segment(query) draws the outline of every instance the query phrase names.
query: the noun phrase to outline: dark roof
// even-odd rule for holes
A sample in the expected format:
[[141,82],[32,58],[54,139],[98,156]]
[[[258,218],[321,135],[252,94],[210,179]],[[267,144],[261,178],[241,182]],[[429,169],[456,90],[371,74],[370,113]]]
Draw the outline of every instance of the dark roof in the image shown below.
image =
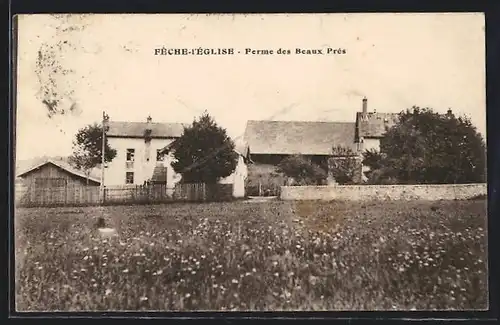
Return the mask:
[[333,146],[341,146],[354,149],[355,131],[355,123],[347,122],[324,122],[302,121],[248,121],[245,132],[245,140],[248,144],[251,154],[292,154],[315,155],[331,155]]
[[155,166],[153,173],[153,175],[151,179],[154,182],[166,183],[167,171],[167,167],[158,165],[160,166]]
[[[106,134],[110,137],[144,137],[145,131],[147,126],[147,122],[131,122],[109,121],[109,128]],[[181,136],[183,132],[185,126],[189,124],[177,123],[151,123],[151,138],[176,138]]]
[[357,140],[359,137],[370,138],[381,138],[386,131],[386,128],[389,128],[396,124],[399,120],[399,113],[388,113],[368,112],[364,117],[362,112],[358,112],[356,115],[357,131]]
[[[33,159],[31,165],[20,166],[16,168],[16,177],[21,177],[47,164],[51,164],[73,175],[77,176],[81,178],[86,179],[87,177],[84,172],[77,169],[72,166],[67,162],[63,160],[52,159],[52,158],[41,157]],[[97,174],[98,169],[95,169],[90,172],[89,180],[100,184],[100,178]]]

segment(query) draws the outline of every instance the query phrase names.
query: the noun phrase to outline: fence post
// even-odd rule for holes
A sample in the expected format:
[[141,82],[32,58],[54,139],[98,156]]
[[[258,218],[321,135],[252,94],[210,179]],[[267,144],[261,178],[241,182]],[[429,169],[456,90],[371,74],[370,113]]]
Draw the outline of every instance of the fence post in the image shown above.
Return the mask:
[[107,192],[107,190],[106,186],[103,186],[103,204],[105,204],[106,200]]

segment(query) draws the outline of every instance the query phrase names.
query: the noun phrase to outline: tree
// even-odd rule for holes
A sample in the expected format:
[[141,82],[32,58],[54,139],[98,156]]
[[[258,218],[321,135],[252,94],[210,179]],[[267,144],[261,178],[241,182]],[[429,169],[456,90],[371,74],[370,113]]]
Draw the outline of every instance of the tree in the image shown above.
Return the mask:
[[238,158],[238,154],[234,151],[235,147],[234,143],[227,134],[226,130],[218,126],[209,114],[205,112],[198,120],[195,119],[190,127],[185,127],[182,135],[172,144],[171,148],[173,152],[174,160],[171,164],[175,172],[181,174],[183,183],[198,183],[215,184],[222,178],[226,177],[232,174],[236,168]]
[[278,166],[278,172],[283,173],[285,176],[293,178],[298,185],[320,185],[324,183],[327,175],[324,169],[317,165],[313,163],[308,159],[300,155],[292,155],[282,160]]
[[336,146],[332,148],[332,156],[328,160],[328,168],[329,172],[336,182],[340,184],[349,184],[358,182],[360,177],[361,165],[357,155],[352,149],[340,146]]
[[[78,130],[73,143],[73,153],[70,157],[70,163],[76,168],[83,171],[87,176],[87,182],[91,170],[102,163],[102,126],[96,123],[94,123]],[[116,156],[117,152],[109,146],[107,139],[106,138],[105,147],[105,162],[111,162]]]
[[387,131],[380,144],[380,153],[370,152],[365,152],[363,163],[370,168],[369,176],[373,179],[376,175],[377,182],[390,182],[395,180],[399,183],[415,184],[422,183],[461,183],[484,182],[486,177],[486,148],[483,138],[467,117],[457,117],[449,110],[447,114],[439,114],[428,108],[414,107],[400,113],[399,122]]

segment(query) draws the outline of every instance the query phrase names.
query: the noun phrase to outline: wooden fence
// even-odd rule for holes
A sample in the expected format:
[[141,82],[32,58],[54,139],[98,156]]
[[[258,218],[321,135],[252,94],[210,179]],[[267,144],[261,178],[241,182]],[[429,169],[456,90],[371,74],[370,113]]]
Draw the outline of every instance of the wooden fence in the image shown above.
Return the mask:
[[232,197],[232,184],[218,184],[213,186],[209,186],[205,184],[177,184],[173,190],[169,190],[165,184],[153,184],[145,186],[136,185],[122,186],[110,186],[105,188],[103,197],[101,194],[99,186],[92,186],[70,185],[59,187],[40,187],[21,185],[16,185],[15,199],[17,207],[36,207],[97,205],[128,204],[139,204],[177,202],[190,202],[221,201],[230,200]]

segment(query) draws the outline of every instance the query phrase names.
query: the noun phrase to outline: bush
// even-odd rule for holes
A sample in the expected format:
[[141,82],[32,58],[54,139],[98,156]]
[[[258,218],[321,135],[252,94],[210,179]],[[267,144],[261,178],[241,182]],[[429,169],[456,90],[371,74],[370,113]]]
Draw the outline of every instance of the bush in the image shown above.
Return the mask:
[[327,177],[326,171],[319,166],[313,163],[305,157],[298,155],[294,155],[284,159],[278,166],[278,172],[282,173],[288,177],[293,178],[295,184],[300,185],[321,185],[325,184]]

